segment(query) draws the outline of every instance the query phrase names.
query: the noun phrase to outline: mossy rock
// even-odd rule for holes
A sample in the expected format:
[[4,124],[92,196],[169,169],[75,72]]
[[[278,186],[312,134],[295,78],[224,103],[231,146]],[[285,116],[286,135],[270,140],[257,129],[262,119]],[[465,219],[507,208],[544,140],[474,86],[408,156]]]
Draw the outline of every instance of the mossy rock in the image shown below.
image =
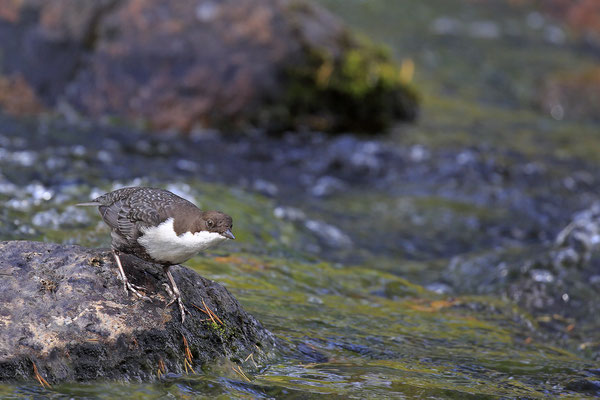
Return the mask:
[[291,66],[286,71],[289,79],[285,99],[294,126],[305,125],[313,129],[336,132],[350,131],[371,132],[381,132],[398,120],[412,121],[416,118],[418,109],[418,97],[415,89],[403,78],[401,69],[393,59],[387,48],[372,43],[363,38],[355,41],[348,40],[343,51],[336,57],[326,49],[306,47],[307,63],[299,66]]
[[133,0],[100,1],[83,4],[76,0],[50,0],[43,2],[16,2],[11,8],[10,17],[0,14],[0,54],[11,54],[10,58],[0,58],[0,70],[7,76],[22,76],[21,83],[4,102],[0,95],[0,108],[15,114],[25,107],[16,100],[31,97],[26,109],[35,112],[57,106],[57,99],[61,99],[61,111],[67,108],[91,119],[134,121],[152,130],[164,130],[186,133],[207,128],[236,131],[252,127],[277,132],[304,127],[324,131],[356,130],[378,132],[397,120],[413,120],[416,114],[417,98],[388,51],[355,36],[331,12],[303,0],[231,0],[199,6],[196,2],[169,2],[165,0],[149,0],[132,7]]

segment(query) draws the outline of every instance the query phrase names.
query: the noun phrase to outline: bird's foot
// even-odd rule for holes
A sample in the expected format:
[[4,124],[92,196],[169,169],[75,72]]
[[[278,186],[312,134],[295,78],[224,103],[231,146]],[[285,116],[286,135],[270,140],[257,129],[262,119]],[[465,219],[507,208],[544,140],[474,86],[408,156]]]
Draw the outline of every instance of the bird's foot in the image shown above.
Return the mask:
[[130,292],[139,298],[146,300],[150,300],[151,299],[141,293],[137,290],[145,290],[142,287],[131,284],[127,278],[123,269],[121,261],[119,256],[119,252],[113,249],[113,255],[118,267],[120,277],[123,283],[126,294]]
[[182,325],[185,321],[185,315],[186,313],[190,314],[190,311],[185,306],[182,301],[181,296],[179,292],[174,292],[169,285],[165,283],[163,285],[171,298],[169,302],[167,303],[166,307],[168,307],[177,302],[178,306],[179,307],[182,319]]
[[144,288],[133,284],[131,283],[126,279],[124,281],[124,289],[127,294],[130,292],[132,293],[139,298],[145,300],[149,301],[152,299],[139,292],[144,290]]

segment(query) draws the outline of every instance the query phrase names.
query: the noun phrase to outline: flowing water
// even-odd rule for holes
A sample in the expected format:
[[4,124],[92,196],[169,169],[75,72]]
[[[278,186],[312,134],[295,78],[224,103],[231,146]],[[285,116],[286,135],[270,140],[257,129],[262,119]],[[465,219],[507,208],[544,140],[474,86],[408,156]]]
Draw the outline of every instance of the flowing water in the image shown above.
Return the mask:
[[[236,241],[186,262],[188,267],[225,285],[249,311],[286,344],[266,365],[256,365],[251,357],[242,364],[242,377],[226,359],[209,366],[197,366],[195,374],[168,377],[156,383],[114,383],[60,384],[46,390],[34,383],[0,385],[0,398],[124,398],[147,399],[170,398],[418,398],[592,398],[600,393],[600,309],[600,271],[595,256],[583,269],[553,270],[528,262],[550,252],[552,241],[577,210],[590,206],[600,187],[597,165],[597,126],[587,122],[555,121],[535,108],[521,106],[531,103],[533,75],[568,65],[589,63],[586,54],[575,57],[569,42],[538,48],[515,44],[515,35],[529,41],[544,40],[544,29],[527,28],[532,10],[468,1],[321,0],[367,36],[387,42],[399,59],[412,59],[416,66],[415,85],[423,90],[424,109],[418,126],[399,127],[391,136],[375,140],[345,136],[333,139],[318,134],[277,140],[256,138],[223,139],[207,137],[187,140],[141,134],[122,126],[71,125],[52,118],[21,122],[0,115],[0,239],[28,239],[108,247],[110,233],[93,210],[75,208],[74,204],[120,186],[145,185],[165,187],[207,208],[216,208],[233,215]],[[456,19],[471,27],[470,34],[441,35]],[[524,299],[546,301],[543,307],[531,306]],[[536,70],[518,68],[536,59]]]

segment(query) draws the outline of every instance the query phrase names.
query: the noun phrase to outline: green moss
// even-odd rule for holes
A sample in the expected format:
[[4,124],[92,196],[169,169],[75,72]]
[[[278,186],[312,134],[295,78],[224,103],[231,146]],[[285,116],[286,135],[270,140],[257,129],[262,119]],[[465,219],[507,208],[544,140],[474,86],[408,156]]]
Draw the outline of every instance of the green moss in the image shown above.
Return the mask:
[[209,329],[210,329],[223,339],[225,338],[225,335],[227,331],[225,325],[219,324],[213,321],[209,321],[211,322],[207,322],[207,325]]
[[333,56],[328,49],[305,46],[306,62],[291,66],[286,71],[288,83],[287,92],[284,97],[285,109],[279,109],[280,116],[285,116],[292,125],[305,125],[315,129],[334,132],[349,130],[368,132],[381,132],[398,120],[412,120],[416,117],[418,97],[414,88],[402,77],[401,68],[396,64],[387,48],[373,43],[364,38],[353,40],[346,38],[340,56]]

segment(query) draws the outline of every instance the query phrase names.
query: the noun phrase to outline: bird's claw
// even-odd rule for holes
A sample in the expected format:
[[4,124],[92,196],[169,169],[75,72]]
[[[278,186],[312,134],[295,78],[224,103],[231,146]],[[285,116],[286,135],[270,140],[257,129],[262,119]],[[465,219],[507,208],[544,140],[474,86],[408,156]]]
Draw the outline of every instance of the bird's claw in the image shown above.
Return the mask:
[[138,291],[144,290],[143,289],[143,288],[139,286],[131,284],[127,279],[125,282],[124,280],[124,289],[126,293],[132,292],[130,293],[132,293],[139,298],[145,300],[150,301],[151,299]]
[[119,256],[119,252],[113,249],[113,255],[119,271],[119,276],[123,283],[126,294],[130,292],[139,298],[145,300],[149,300],[151,299],[137,291],[139,290],[143,292],[144,288],[131,284],[127,278],[123,269]]
[[177,302],[179,307],[182,319],[182,325],[185,321],[185,315],[186,313],[190,314],[190,311],[186,308],[181,299],[181,296],[174,293],[172,289],[167,284],[163,284],[163,285],[171,298],[169,302],[167,303],[166,307],[168,307]]

